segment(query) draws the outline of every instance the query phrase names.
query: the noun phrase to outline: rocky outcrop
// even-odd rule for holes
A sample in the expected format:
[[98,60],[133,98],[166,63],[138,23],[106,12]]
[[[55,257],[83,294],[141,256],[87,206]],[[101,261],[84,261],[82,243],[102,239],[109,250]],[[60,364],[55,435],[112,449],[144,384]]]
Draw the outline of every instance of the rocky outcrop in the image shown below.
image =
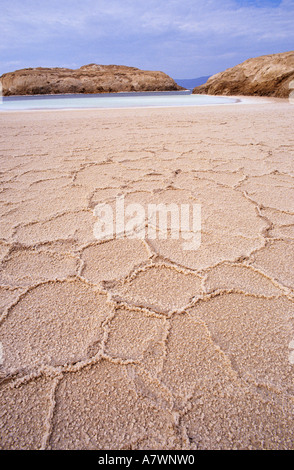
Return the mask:
[[0,78],[2,83],[4,96],[17,95],[54,94],[79,93],[98,93],[119,92],[142,91],[170,91],[183,89],[170,77],[164,73],[159,71],[146,71],[133,67],[110,65],[104,65],[90,64],[74,70],[66,68],[29,68],[3,74]]
[[294,50],[289,52],[268,55],[250,59],[234,67],[212,76],[208,80],[205,84],[193,89],[193,94],[226,95],[248,95],[269,96],[283,98],[288,98],[290,93],[289,84],[294,78]]

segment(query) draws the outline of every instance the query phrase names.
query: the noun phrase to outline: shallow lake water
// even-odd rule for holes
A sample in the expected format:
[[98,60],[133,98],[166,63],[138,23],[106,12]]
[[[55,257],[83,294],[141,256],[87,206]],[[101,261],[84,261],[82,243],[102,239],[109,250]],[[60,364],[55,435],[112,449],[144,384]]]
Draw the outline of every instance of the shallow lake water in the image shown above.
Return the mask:
[[206,105],[231,104],[240,101],[234,98],[218,96],[198,95],[193,94],[189,91],[181,91],[179,92],[142,92],[120,93],[90,94],[43,95],[2,97],[0,101],[0,111],[34,110],[43,109],[76,109],[99,108],[122,108],[145,107],[172,107],[193,106]]

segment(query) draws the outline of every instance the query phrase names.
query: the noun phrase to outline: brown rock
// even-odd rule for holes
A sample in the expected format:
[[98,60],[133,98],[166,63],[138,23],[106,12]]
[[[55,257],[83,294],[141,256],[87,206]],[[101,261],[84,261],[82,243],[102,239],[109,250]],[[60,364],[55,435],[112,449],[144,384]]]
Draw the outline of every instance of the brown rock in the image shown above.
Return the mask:
[[288,98],[290,93],[289,84],[294,78],[294,51],[268,55],[250,59],[232,68],[226,70],[210,77],[204,85],[194,88],[193,93],[196,94],[222,95],[249,95],[270,96],[282,98]]
[[133,67],[110,65],[103,65],[89,64],[75,70],[64,68],[28,68],[4,74],[0,77],[2,83],[4,96],[17,95],[52,94],[79,93],[96,93],[119,92],[142,91],[170,91],[183,89],[170,77],[164,73],[159,71],[146,71]]

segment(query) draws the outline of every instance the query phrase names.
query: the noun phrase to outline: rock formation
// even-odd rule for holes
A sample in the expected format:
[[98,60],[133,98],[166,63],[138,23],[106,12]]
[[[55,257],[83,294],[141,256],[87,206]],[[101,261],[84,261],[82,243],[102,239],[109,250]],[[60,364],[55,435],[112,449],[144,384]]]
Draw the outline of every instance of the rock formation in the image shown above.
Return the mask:
[[250,95],[269,96],[283,98],[288,98],[290,93],[289,84],[294,78],[294,50],[289,52],[267,55],[250,59],[234,67],[212,76],[208,80],[205,84],[193,89],[193,94],[226,95]]
[[3,87],[3,96],[18,95],[53,94],[78,93],[96,93],[119,92],[142,91],[170,91],[183,89],[170,77],[164,73],[159,71],[146,71],[133,67],[110,65],[103,65],[89,64],[74,70],[66,68],[28,68],[4,74],[0,77]]

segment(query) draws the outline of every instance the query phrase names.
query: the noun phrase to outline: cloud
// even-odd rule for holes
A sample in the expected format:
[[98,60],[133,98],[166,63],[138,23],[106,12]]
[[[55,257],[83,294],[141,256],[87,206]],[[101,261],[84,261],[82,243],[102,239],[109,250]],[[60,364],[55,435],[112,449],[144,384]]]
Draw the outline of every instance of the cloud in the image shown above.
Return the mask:
[[144,68],[160,69],[175,76],[180,68],[187,77],[214,73],[253,56],[290,50],[294,42],[294,0],[221,0],[171,0],[167,2],[162,0],[123,0],[83,0],[52,0],[48,2],[37,0],[1,0],[0,26],[2,37],[0,45],[0,73],[5,72],[5,64],[18,62],[26,66],[46,65],[67,66],[71,63],[83,64],[88,62],[111,63],[123,63]]

